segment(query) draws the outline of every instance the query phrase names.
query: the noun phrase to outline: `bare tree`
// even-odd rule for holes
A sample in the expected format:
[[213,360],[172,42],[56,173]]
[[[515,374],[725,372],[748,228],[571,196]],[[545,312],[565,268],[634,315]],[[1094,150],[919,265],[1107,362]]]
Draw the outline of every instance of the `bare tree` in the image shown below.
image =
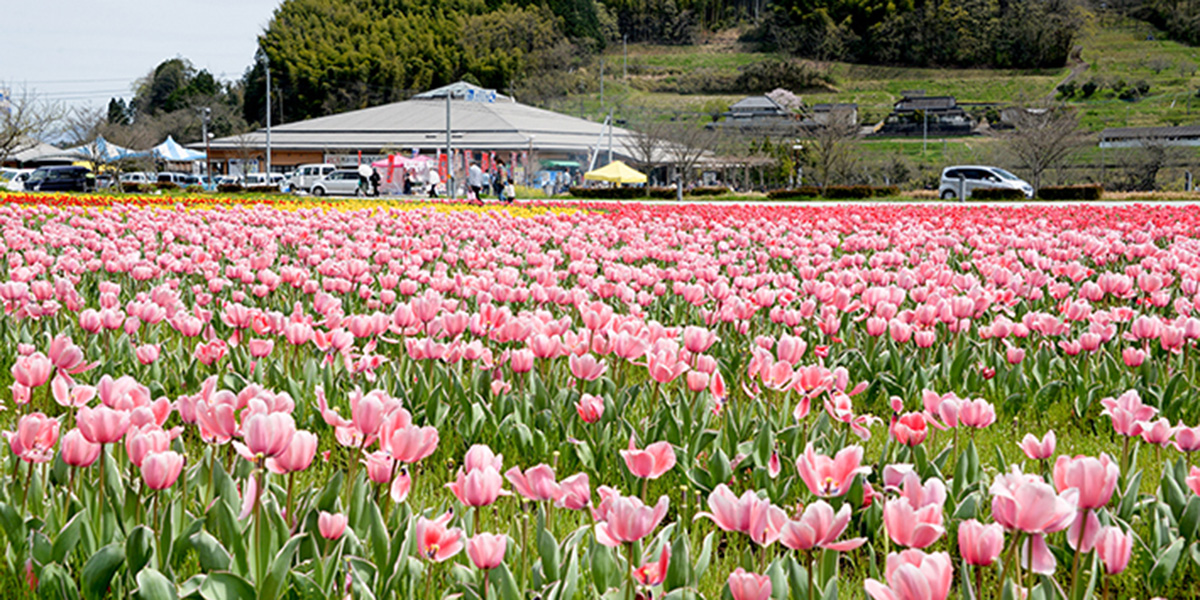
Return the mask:
[[65,114],[63,104],[43,99],[32,90],[24,87],[15,89],[10,86],[0,85],[0,162],[6,162],[11,155],[23,148],[31,145],[58,127]]
[[1029,106],[1021,106],[1012,112],[1013,129],[1000,134],[1006,148],[1013,156],[1019,169],[1028,171],[1035,193],[1041,186],[1042,174],[1061,163],[1085,142],[1085,134],[1079,130],[1079,117],[1075,110],[1062,104],[1042,104]]
[[665,157],[676,170],[682,181],[686,182],[689,175],[703,157],[711,152],[717,142],[717,133],[698,124],[685,121],[676,121],[669,124],[666,129],[666,142],[663,147]]
[[1124,175],[1123,180],[1118,180],[1118,186],[1128,191],[1152,191],[1156,190],[1159,173],[1168,168],[1187,165],[1188,153],[1186,148],[1171,145],[1161,140],[1148,139],[1139,141],[1137,145],[1125,149],[1117,153],[1116,160],[1120,172]]
[[847,181],[854,171],[859,159],[859,154],[857,150],[859,128],[848,111],[830,111],[828,118],[824,123],[811,127],[803,143],[803,153],[811,169],[811,173],[817,184],[824,186],[833,185]]
[[649,117],[641,119],[630,127],[631,139],[626,140],[624,144],[625,152],[632,158],[636,165],[647,171],[653,171],[664,160],[664,147],[668,143],[666,138],[667,122]]

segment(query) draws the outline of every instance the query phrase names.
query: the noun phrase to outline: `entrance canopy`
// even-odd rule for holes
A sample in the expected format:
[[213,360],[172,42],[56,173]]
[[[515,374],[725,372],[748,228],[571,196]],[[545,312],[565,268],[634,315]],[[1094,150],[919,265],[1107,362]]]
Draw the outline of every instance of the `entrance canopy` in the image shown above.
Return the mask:
[[584,176],[584,180],[603,181],[621,184],[629,184],[646,183],[647,176],[629,167],[621,161],[615,161],[607,165],[598,169],[588,172]]
[[151,149],[155,157],[166,162],[189,162],[203,160],[207,157],[203,152],[194,151],[184,147],[174,140],[171,135],[165,141]]
[[62,151],[61,155],[67,157],[99,163],[106,163],[129,159],[146,157],[150,153],[135,151],[110,143],[100,135],[92,142]]

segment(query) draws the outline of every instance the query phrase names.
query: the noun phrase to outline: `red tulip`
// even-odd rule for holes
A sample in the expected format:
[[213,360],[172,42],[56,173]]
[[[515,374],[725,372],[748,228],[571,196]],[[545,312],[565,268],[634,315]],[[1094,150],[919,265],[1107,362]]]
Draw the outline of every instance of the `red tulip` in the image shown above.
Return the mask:
[[184,465],[184,457],[176,452],[168,450],[168,451],[151,453],[146,456],[141,467],[143,478],[149,488],[155,490],[161,490],[171,487],[177,480]]
[[460,528],[447,528],[446,526],[453,517],[452,513],[448,512],[433,521],[422,517],[418,517],[415,532],[419,555],[423,558],[436,562],[442,562],[458,554],[463,547],[462,532]]
[[767,600],[771,598],[772,592],[772,583],[770,577],[745,571],[739,567],[728,577],[727,583],[733,600]]
[[589,394],[583,394],[576,405],[577,412],[582,420],[588,423],[595,423],[601,418],[604,412],[604,400],[600,397]]
[[664,441],[651,444],[643,450],[637,449],[633,438],[631,435],[628,449],[619,451],[631,473],[640,478],[657,479],[672,468],[676,462],[676,457],[673,449],[669,443]]
[[634,579],[643,585],[650,587],[660,585],[665,581],[671,555],[670,543],[663,542],[659,560],[645,563],[633,571],[633,575]]
[[979,566],[989,566],[997,559],[1003,548],[1004,542],[1003,528],[997,522],[985,525],[974,519],[970,519],[960,524],[958,531],[958,548],[964,559],[968,564]]
[[910,446],[915,446],[921,444],[926,438],[928,429],[925,417],[919,413],[914,412],[903,415],[893,423],[891,430],[893,436],[899,443]]
[[488,571],[495,568],[502,564],[507,548],[507,536],[499,534],[478,533],[467,541],[466,548],[468,556],[477,569]]
[[331,513],[324,511],[320,511],[318,519],[318,529],[321,536],[330,540],[335,540],[341,538],[348,523],[348,517],[340,513]]

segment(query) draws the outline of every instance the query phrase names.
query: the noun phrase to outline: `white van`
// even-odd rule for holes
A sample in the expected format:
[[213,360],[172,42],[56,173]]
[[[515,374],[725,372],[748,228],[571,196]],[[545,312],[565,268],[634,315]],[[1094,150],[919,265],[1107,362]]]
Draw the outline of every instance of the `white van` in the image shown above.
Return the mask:
[[949,166],[943,170],[939,187],[939,196],[945,200],[951,199],[970,198],[974,190],[981,189],[1009,189],[1016,190],[1024,194],[1026,198],[1032,198],[1034,190],[1030,184],[1011,173],[999,167],[974,165]]
[[314,183],[337,169],[335,165],[326,163],[324,164],[311,164],[301,165],[294,170],[290,179],[290,184],[293,190],[302,190],[309,191]]

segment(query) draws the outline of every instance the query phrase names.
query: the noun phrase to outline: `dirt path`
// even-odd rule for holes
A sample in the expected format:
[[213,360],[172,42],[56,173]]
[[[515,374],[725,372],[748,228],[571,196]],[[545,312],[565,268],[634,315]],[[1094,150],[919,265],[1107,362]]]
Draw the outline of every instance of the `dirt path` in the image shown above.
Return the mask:
[[1053,102],[1058,92],[1058,88],[1063,85],[1076,79],[1081,74],[1090,68],[1090,64],[1085,62],[1078,62],[1072,66],[1068,75],[1053,87],[1045,98],[1045,102]]

